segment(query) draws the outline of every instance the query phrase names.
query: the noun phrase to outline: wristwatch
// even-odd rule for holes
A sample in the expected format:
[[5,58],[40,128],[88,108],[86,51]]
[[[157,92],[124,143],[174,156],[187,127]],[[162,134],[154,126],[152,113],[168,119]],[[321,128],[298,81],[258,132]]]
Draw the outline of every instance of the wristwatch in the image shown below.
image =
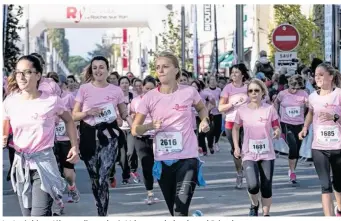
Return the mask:
[[338,114],[334,114],[334,118],[333,121],[336,122],[339,120],[340,116]]

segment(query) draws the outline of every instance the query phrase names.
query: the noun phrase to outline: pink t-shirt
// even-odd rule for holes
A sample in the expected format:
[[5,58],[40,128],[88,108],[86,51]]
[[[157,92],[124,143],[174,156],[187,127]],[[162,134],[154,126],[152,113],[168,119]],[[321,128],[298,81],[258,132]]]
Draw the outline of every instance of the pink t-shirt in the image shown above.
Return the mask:
[[201,98],[195,88],[178,84],[178,89],[174,92],[170,94],[164,94],[159,92],[159,88],[155,88],[144,95],[136,111],[146,116],[150,113],[152,120],[161,120],[162,122],[161,129],[156,131],[153,145],[155,160],[159,161],[168,160],[172,160],[194,158],[198,158],[198,144],[196,136],[193,130],[192,121],[192,112],[191,107],[199,102]]
[[235,123],[243,125],[244,135],[242,150],[242,161],[251,160],[251,161],[268,160],[272,160],[276,158],[272,140],[273,135],[271,134],[272,122],[278,119],[277,112],[273,106],[265,103],[258,109],[251,109],[246,105],[241,106],[237,111],[235,119]]
[[302,90],[297,91],[295,94],[290,93],[287,89],[282,91],[278,93],[277,99],[279,100],[280,106],[280,121],[288,124],[295,125],[299,125],[304,124],[304,114],[306,105],[305,105],[308,100],[308,96],[309,96],[306,91]]
[[43,92],[39,98],[32,100],[26,100],[22,99],[19,93],[17,93],[7,97],[3,105],[4,120],[9,120],[13,131],[13,139],[15,150],[31,153],[41,151],[54,146],[55,134],[55,120],[57,116],[62,114],[65,110],[62,100],[57,96],[50,95],[44,92]]
[[331,115],[337,114],[341,116],[341,88],[336,88],[333,92],[327,95],[323,96],[318,95],[316,91],[312,93],[309,97],[309,108],[313,110],[313,130],[314,136],[312,145],[312,149],[327,150],[337,150],[341,149],[341,126],[338,122],[330,121],[321,122],[318,117],[321,112],[328,113],[333,114]]
[[211,114],[213,115],[217,115],[221,114],[218,110],[219,101],[221,93],[221,89],[217,87],[217,88],[213,90],[210,88],[206,88],[204,91],[212,96],[215,101],[216,105],[216,107],[211,110]]
[[[56,126],[56,140],[59,141],[68,141],[70,140],[66,132],[66,125],[64,121],[62,119],[58,118],[58,123]],[[61,99],[66,110],[70,112],[71,115],[71,113],[75,103],[75,98],[72,93],[67,92],[63,92],[62,97]]]
[[61,90],[59,86],[53,79],[49,78],[42,77],[39,84],[38,90],[43,91],[48,94],[60,96],[61,94]]
[[[132,113],[136,114],[136,112],[140,103],[141,103],[143,95],[142,97],[141,95],[136,97],[131,101],[130,108],[130,113]],[[150,114],[148,114],[145,119],[144,124],[148,124],[152,122],[152,118],[151,118]],[[148,131],[143,135],[154,135],[155,133],[155,131]]]
[[[95,87],[91,82],[81,85],[76,97],[74,101],[81,103],[82,108],[81,109],[82,112],[86,112],[92,108],[105,108],[106,110],[110,110],[110,114],[115,114],[117,119],[118,113],[116,112],[116,108],[118,104],[124,103],[124,96],[122,91],[120,87],[110,84],[103,88]],[[99,122],[98,119],[92,116],[87,116],[83,121],[90,125],[93,126],[96,124],[96,121]]]
[[225,114],[226,114],[225,121],[228,122],[234,122],[237,109],[244,104],[248,100],[247,91],[247,85],[243,85],[243,86],[239,88],[234,86],[233,83],[229,83],[231,84],[226,85],[223,90],[221,94],[221,97],[228,98],[228,103],[236,103],[236,102],[241,100],[242,98],[244,103],[242,103],[238,105],[233,108],[229,109]]

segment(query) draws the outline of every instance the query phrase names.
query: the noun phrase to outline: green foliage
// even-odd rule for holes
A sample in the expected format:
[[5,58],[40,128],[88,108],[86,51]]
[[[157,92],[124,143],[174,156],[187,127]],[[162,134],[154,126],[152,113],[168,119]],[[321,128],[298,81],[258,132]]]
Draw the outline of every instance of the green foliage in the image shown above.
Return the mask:
[[[311,18],[307,18],[302,14],[300,9],[300,5],[287,5],[283,4],[281,5],[274,5],[274,9],[275,17],[274,15],[275,23],[275,27],[283,23],[287,23],[292,25],[296,27],[299,32],[300,36],[300,43],[297,48],[298,56],[302,64],[310,65],[310,56],[313,55],[316,57],[322,57],[321,47],[321,43],[320,39],[314,37],[313,33],[318,30],[318,28]],[[270,54],[271,59],[274,63],[274,55],[276,51],[271,42],[272,32],[269,34]]]
[[3,53],[4,59],[4,66],[8,72],[12,72],[15,68],[15,66],[20,54],[20,49],[16,46],[17,42],[20,42],[20,37],[18,33],[18,31],[24,28],[23,26],[19,26],[19,18],[22,17],[23,13],[23,8],[20,6],[16,6],[12,4],[8,5],[7,22],[7,26],[6,26],[4,43],[5,45]]
[[89,62],[87,60],[80,56],[70,56],[68,63],[68,67],[70,72],[75,75],[79,75],[88,64]]
[[[151,75],[155,77],[156,76],[155,65],[155,55],[163,51],[167,51],[171,52],[178,58],[180,63],[180,68],[181,66],[182,57],[181,54],[181,21],[179,20],[175,20],[175,16],[178,16],[178,14],[172,11],[168,15],[167,19],[162,21],[164,26],[164,32],[159,34],[159,36],[161,39],[161,44],[158,45],[158,47],[154,53],[154,57],[149,63],[149,71]],[[190,60],[186,59],[186,69],[193,68]],[[186,39],[188,39],[192,38],[192,33],[191,35],[186,27],[185,34]]]
[[48,32],[48,39],[52,41],[52,44],[53,46],[56,50],[58,54],[66,66],[68,62],[69,52],[69,44],[68,40],[65,37],[65,29],[48,29],[47,34]]
[[324,49],[325,51],[324,44],[324,5],[318,4],[314,4],[313,7],[313,20],[317,27],[318,27],[314,34],[315,34],[315,36],[319,41],[321,43],[320,46],[320,50],[322,53],[322,57],[319,58],[322,59],[324,58]]
[[96,44],[96,48],[92,51],[87,53],[91,58],[95,56],[103,56],[107,58],[108,58],[114,53],[113,46],[114,45],[106,45]]

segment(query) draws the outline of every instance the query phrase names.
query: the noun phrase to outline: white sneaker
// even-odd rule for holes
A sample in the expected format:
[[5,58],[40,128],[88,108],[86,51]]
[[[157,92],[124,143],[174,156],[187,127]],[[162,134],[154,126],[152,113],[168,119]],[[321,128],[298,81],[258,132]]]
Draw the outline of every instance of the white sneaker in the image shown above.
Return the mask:
[[214,144],[215,150],[216,152],[220,152],[220,148],[218,143],[216,143]]

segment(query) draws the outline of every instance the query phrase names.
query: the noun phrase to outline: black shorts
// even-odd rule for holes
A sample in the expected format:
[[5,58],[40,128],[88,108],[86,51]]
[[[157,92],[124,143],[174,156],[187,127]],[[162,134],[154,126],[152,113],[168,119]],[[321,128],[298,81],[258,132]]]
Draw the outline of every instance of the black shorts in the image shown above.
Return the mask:
[[56,157],[57,163],[58,163],[61,170],[61,173],[63,173],[63,168],[72,169],[74,169],[74,164],[72,164],[66,161],[67,160],[67,156],[71,148],[71,142],[69,141],[56,141],[55,144],[54,149],[54,153]]

